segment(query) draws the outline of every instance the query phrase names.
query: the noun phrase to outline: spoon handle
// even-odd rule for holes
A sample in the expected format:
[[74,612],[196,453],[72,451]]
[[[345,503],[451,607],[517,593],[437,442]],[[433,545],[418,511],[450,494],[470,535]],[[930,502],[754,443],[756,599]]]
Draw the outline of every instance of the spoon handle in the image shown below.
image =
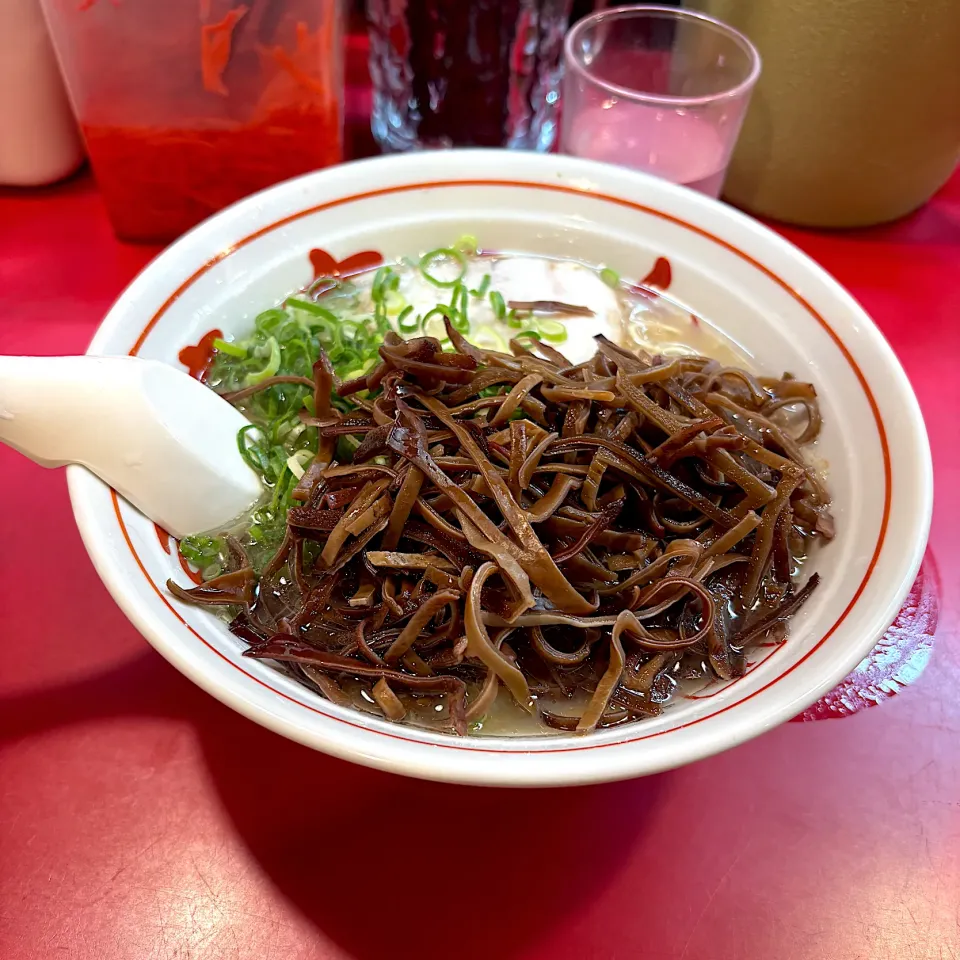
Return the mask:
[[222,527],[248,510],[262,493],[261,482],[238,452],[237,432],[249,423],[245,416],[197,380],[159,361],[125,357],[28,357],[0,356],[0,440],[44,467],[54,467],[72,463],[85,466],[175,537]]
[[46,468],[86,462],[91,449],[101,446],[117,419],[117,408],[131,392],[136,390],[137,371],[128,358],[0,356],[0,440]]

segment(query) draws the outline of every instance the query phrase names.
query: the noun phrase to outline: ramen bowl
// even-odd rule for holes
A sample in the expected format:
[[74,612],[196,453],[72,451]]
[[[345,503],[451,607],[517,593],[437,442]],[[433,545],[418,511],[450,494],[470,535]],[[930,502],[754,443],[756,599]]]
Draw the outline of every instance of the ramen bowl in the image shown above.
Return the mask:
[[78,466],[69,469],[69,486],[78,526],[98,572],[121,608],[158,651],[194,682],[237,711],[284,736],[342,758],[410,776],[484,785],[539,786],[607,781],[663,771],[734,746],[793,717],[839,682],[873,646],[898,612],[919,567],[928,531],[932,498],[931,459],[919,408],[904,373],[883,337],[850,295],[804,254],[751,218],[695,192],[641,174],[573,158],[497,151],[465,151],[396,156],[353,163],[283,183],[225,210],[174,243],[139,275],[110,310],[89,348],[94,354],[131,354],[180,366],[196,364],[212,330],[243,337],[258,313],[311,281],[315,271],[341,273],[448,244],[469,233],[485,248],[607,264],[632,281],[651,276],[692,318],[714,325],[759,370],[780,374],[785,369],[817,385],[824,425],[816,456],[824,462],[834,503],[837,537],[809,562],[822,578],[819,588],[793,621],[786,642],[753,650],[745,676],[678,696],[657,717],[584,735],[461,737],[393,723],[325,701],[270,663],[242,657],[244,645],[209,611],[179,603],[164,587],[168,578],[183,579],[175,543],[96,478]]

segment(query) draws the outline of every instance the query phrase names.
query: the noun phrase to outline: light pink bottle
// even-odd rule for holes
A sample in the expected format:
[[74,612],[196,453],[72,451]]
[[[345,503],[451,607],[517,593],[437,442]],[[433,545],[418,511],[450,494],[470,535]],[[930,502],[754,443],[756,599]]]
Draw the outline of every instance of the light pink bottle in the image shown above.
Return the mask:
[[83,158],[82,146],[38,0],[0,0],[0,185],[37,186],[55,182],[76,170]]

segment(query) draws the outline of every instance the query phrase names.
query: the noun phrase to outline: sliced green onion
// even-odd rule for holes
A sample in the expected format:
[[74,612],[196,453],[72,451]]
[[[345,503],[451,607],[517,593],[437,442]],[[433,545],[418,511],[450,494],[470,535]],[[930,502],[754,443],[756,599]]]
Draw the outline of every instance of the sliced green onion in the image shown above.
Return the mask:
[[504,299],[498,291],[495,290],[490,292],[489,297],[492,309],[497,320],[502,320],[505,318],[507,310]]
[[376,272],[371,289],[371,298],[374,302],[378,302],[382,300],[387,292],[391,289],[391,285],[394,273],[390,266],[382,266]]
[[454,245],[455,249],[467,255],[475,255],[478,251],[478,241],[476,237],[472,235],[462,235]]
[[[424,278],[436,286],[443,288],[452,288],[463,279],[467,270],[467,265],[465,257],[459,250],[452,248],[438,248],[423,255],[419,263],[419,268]],[[430,268],[439,262],[447,259],[454,259],[460,267],[458,276],[451,280],[442,280],[431,273]]]
[[446,329],[442,318],[449,315],[443,310],[434,308],[423,317],[422,326],[424,335],[432,337],[442,341],[446,338]]
[[[313,347],[312,341],[307,341],[298,338],[289,342],[286,346],[287,352],[287,366],[296,372],[301,372],[306,376],[312,369],[312,365],[317,358],[317,354]],[[303,363],[298,365],[296,361],[298,352],[302,357]]]
[[336,322],[331,322],[322,318],[318,318],[310,322],[311,334],[316,337],[321,346],[328,347],[337,342],[338,336]]
[[295,442],[308,427],[303,422],[297,421],[286,434],[286,441],[289,443]]
[[277,324],[286,323],[289,319],[287,314],[284,310],[277,308],[271,308],[259,314],[255,319],[255,327],[257,331],[268,334],[272,333]]
[[336,367],[341,370],[345,369],[349,369],[360,364],[362,359],[360,353],[355,349],[345,348],[337,353]]
[[440,327],[435,327],[439,332],[432,334],[427,331],[427,326],[430,320],[435,317],[444,317],[450,320],[456,329],[461,329],[458,325],[464,322],[460,317],[459,313],[454,307],[439,303],[424,315],[423,320],[423,328],[425,333],[429,336],[434,336],[438,339],[442,338],[446,336],[445,326],[441,323]]
[[397,327],[400,333],[405,334],[412,334],[417,332],[421,325],[422,319],[418,314],[411,320],[409,319],[413,313],[414,309],[412,305],[408,305],[397,317]]
[[337,316],[329,310],[313,302],[296,298],[290,298],[287,302],[288,306],[298,309],[329,322],[336,324],[338,320]]
[[272,336],[267,339],[267,344],[269,348],[269,356],[265,365],[261,370],[248,373],[245,378],[247,385],[255,385],[260,383],[267,379],[276,375],[279,369],[281,361],[281,353],[279,345],[275,337]]
[[[476,346],[483,349],[506,353],[509,352],[509,345],[507,341],[500,333],[488,326],[477,330],[471,338],[471,342]],[[500,392],[502,392],[500,387],[491,387],[492,392],[490,395],[496,395]]]
[[389,290],[382,301],[387,315],[397,316],[407,305],[406,298],[394,290]]
[[365,361],[359,366],[345,373],[342,378],[346,381],[356,379],[366,374],[375,366],[379,359],[379,354],[374,354]]
[[516,310],[511,308],[505,319],[508,326],[513,329],[522,329],[524,321],[519,318]]
[[246,359],[248,350],[240,345],[217,338],[212,343],[215,350],[236,358]]
[[469,332],[470,326],[467,314],[468,299],[466,287],[462,283],[458,283],[454,288],[450,304],[451,313],[447,315],[455,329],[464,334]]
[[355,344],[366,339],[366,326],[354,320],[343,320],[340,325],[340,329],[342,337],[348,339]]
[[256,471],[260,471],[262,467],[260,460],[254,455],[255,445],[248,446],[246,439],[246,433],[257,428],[255,424],[247,424],[240,428],[237,434],[237,444],[239,452],[247,464]]
[[181,540],[179,546],[179,552],[187,561],[199,568],[204,568],[214,565],[219,565],[223,544],[221,539],[200,535],[198,536],[186,537]]
[[348,461],[352,459],[353,454],[360,442],[353,437],[348,435],[342,435],[337,438],[335,453],[335,459],[341,462]]
[[306,290],[307,296],[313,296],[318,288],[323,287],[320,295],[325,294],[335,289],[342,289],[345,285],[344,281],[339,278],[325,276],[321,276],[314,280]]
[[489,288],[491,280],[491,276],[489,273],[484,275],[479,286],[476,288],[470,291],[471,295],[479,299],[485,296]]
[[514,339],[521,340],[527,339],[539,342],[543,338],[539,332],[531,329],[526,329],[516,334]]
[[298,481],[302,478],[304,474],[306,465],[314,456],[313,452],[308,450],[300,450],[288,457],[286,461],[286,466]]
[[287,474],[292,478],[293,474],[286,470],[286,462],[282,460],[282,468],[275,468],[276,482],[271,500],[270,509],[272,513],[276,514],[285,496],[287,485],[285,482]]
[[539,320],[538,329],[543,339],[556,343],[564,342],[568,338],[568,333],[565,325],[559,321],[550,319]]
[[381,266],[376,272],[371,287],[371,299],[375,302],[379,302],[382,298],[382,294],[383,283],[389,272],[389,268],[385,266]]
[[294,425],[295,421],[281,417],[277,419],[274,423],[269,426],[271,443],[278,444],[282,443],[287,436]]
[[599,275],[601,280],[607,285],[612,288],[618,288],[621,279],[619,274],[611,268],[607,267],[601,270]]

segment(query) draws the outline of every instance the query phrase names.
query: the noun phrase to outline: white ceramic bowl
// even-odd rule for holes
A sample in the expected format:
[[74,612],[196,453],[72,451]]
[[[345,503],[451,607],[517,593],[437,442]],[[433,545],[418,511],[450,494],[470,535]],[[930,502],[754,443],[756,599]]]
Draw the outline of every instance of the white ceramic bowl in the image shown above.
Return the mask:
[[493,151],[417,153],[353,163],[281,184],[229,208],[189,233],[152,262],[118,299],[90,346],[93,354],[133,354],[177,364],[179,351],[214,328],[242,336],[255,314],[311,280],[310,250],[321,247],[339,261],[369,249],[390,258],[447,244],[465,232],[476,236],[483,247],[606,262],[633,280],[644,276],[659,256],[672,266],[671,296],[718,326],[772,372],[791,371],[817,384],[825,423],[819,453],[827,460],[839,535],[815,560],[823,581],[782,646],[761,650],[745,677],[675,703],[658,718],[581,737],[462,739],[392,724],[327,703],[265,663],[241,658],[242,646],[212,614],[173,601],[162,585],[181,568],[153,525],[82,468],[70,467],[69,485],[76,517],[88,551],[113,597],[148,640],[183,673],[234,709],[283,735],[340,757],[417,777],[492,785],[554,785],[614,780],[668,769],[731,747],[796,715],[844,677],[872,647],[896,614],[917,572],[927,537],[932,501],[932,465],[921,415],[907,379],[885,340],[855,301],[809,258],[757,222],[697,193],[619,168],[563,157]]

